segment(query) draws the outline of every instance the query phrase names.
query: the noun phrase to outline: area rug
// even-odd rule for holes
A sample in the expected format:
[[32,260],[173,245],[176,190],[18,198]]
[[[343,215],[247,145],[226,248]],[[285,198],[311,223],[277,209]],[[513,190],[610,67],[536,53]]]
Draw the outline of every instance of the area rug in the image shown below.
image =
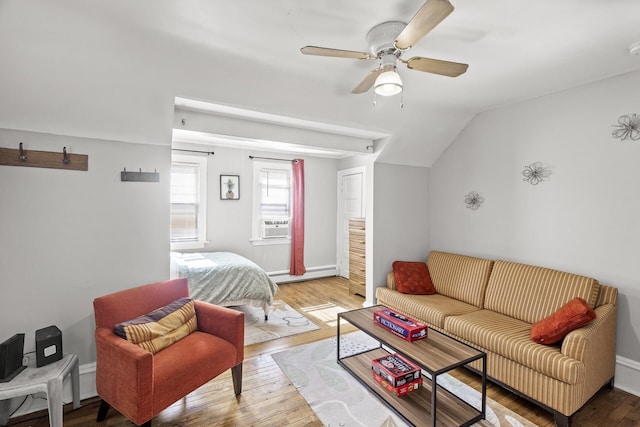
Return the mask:
[[[334,338],[295,347],[272,356],[276,363],[302,395],[325,426],[359,426],[366,427],[407,426],[407,424],[340,366],[336,363],[336,339]],[[486,419],[473,425],[487,427],[535,427],[535,425],[496,402],[487,397]],[[481,395],[477,391],[451,376],[445,374],[438,377],[438,383],[478,408],[481,403]],[[377,342],[362,332],[355,332],[341,337],[341,354],[352,354],[377,347]]]
[[319,329],[320,328],[303,315],[296,311],[287,304],[280,300],[275,300],[272,305],[269,311],[268,320],[264,320],[264,309],[250,306],[245,306],[229,307],[245,313],[245,345],[249,345],[294,335]]

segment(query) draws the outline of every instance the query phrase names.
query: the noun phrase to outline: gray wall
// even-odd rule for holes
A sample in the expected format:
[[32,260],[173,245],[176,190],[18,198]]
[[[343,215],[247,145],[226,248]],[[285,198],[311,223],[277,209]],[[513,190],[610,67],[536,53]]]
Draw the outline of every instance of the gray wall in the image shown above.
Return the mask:
[[373,283],[368,283],[367,294],[367,303],[375,303],[375,287],[386,285],[386,274],[391,271],[393,261],[399,260],[406,261],[425,261],[429,248],[428,214],[429,200],[429,168],[400,166],[381,163],[374,163],[373,226]]
[[344,170],[357,167],[367,167],[371,162],[372,156],[368,155],[352,155],[338,160],[338,170]]
[[[88,172],[20,167],[0,167],[0,257],[1,311],[0,338],[5,339],[18,332],[26,332],[25,351],[33,351],[35,330],[54,324],[62,330],[64,351],[78,354],[81,365],[95,361],[93,299],[114,291],[166,279],[169,275],[169,184],[170,147],[136,144],[0,129],[0,147],[16,147],[22,141],[29,150],[62,151],[63,145],[72,153],[89,155]],[[208,237],[211,242],[206,249],[235,251],[250,258],[269,271],[289,270],[290,245],[254,246],[250,243],[251,223],[252,166],[248,154],[263,155],[233,149],[215,148],[215,156],[209,156]],[[336,160],[307,157],[305,161],[306,211],[305,265],[309,268],[336,264]],[[240,174],[241,196],[240,201],[221,201],[219,195],[219,174]],[[120,182],[122,168],[133,171],[159,171],[160,183]]]
[[[184,96],[332,123],[356,124],[392,134],[411,128],[419,136],[422,123],[401,121],[402,110],[391,110],[381,130],[380,118],[356,96],[337,104],[328,95],[337,89],[329,79],[310,86],[306,75],[274,77],[265,87],[255,76],[255,62],[250,64],[230,52],[223,58],[201,47],[168,41],[164,36],[141,29],[114,28],[108,19],[88,19],[82,8],[63,8],[43,1],[37,8],[13,1],[0,16],[1,52],[3,60],[0,83],[0,128],[25,130],[21,132],[0,130],[1,146],[15,147],[23,140],[29,149],[60,150],[63,145],[89,155],[89,172],[76,172],[0,167],[0,269],[2,337],[24,329],[29,351],[34,330],[55,323],[64,329],[65,351],[78,353],[82,364],[93,360],[91,302],[94,296],[121,288],[164,278],[168,276],[168,174],[175,96]],[[614,141],[609,134],[620,115],[638,112],[639,73],[637,73],[478,115],[430,171],[377,164],[375,174],[376,195],[369,199],[375,216],[374,286],[382,285],[393,260],[400,258],[422,259],[430,248],[518,260],[594,276],[620,288],[618,354],[638,362],[640,315],[634,308],[640,304],[640,287],[635,269],[640,224],[637,175],[638,143]],[[523,166],[538,160],[549,163],[553,171],[550,181],[534,187],[520,181]],[[123,167],[161,172],[160,184],[120,183],[118,174]],[[487,200],[481,209],[471,213],[461,201],[470,190],[478,190]],[[212,236],[213,242],[226,240],[226,236]],[[140,146],[116,141],[147,143]],[[26,37],[11,37],[17,30]]]
[[[170,151],[168,146],[145,145],[0,129],[0,146],[15,148],[23,141],[28,150],[61,151],[64,145],[70,153],[89,155],[88,172],[25,167],[0,166],[0,339],[5,339],[18,332],[25,332],[25,352],[35,350],[34,337],[35,330],[55,324],[62,330],[64,352],[78,354],[81,365],[95,360],[93,302],[95,297],[120,289],[166,279],[169,272],[169,181]],[[120,173],[124,167],[128,170],[159,171],[160,183],[120,182]]]
[[[640,205],[638,167],[640,148],[639,142],[615,140],[611,133],[620,116],[640,112],[638,101],[640,74],[636,72],[482,114],[476,117],[433,167],[431,173],[430,232],[431,248],[487,257],[520,261],[594,277],[602,283],[619,287],[617,354],[629,360],[638,374],[640,355],[640,311],[640,283],[637,269],[640,235]],[[524,166],[537,161],[544,162],[552,172],[550,179],[535,186],[523,181]],[[478,191],[486,200],[476,212],[466,208],[463,199],[470,190]],[[617,384],[626,379],[617,376]]]
[[[215,155],[208,157],[208,218],[207,237],[210,242],[204,250],[227,251],[236,252],[254,261],[268,272],[289,270],[290,245],[278,245],[254,246],[251,242],[253,179],[253,162],[248,155],[276,158],[304,158],[305,174],[305,267],[313,267],[335,265],[337,195],[336,197],[337,160],[325,158],[255,151],[222,147],[205,147],[214,151]],[[240,200],[236,201],[220,200],[219,190],[220,174],[240,175]]]

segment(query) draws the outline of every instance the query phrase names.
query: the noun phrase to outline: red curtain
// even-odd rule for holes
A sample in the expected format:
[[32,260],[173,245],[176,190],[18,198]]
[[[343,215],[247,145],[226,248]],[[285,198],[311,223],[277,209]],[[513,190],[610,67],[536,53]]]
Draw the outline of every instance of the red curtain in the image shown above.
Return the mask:
[[293,200],[292,219],[291,244],[290,275],[297,276],[303,275],[306,271],[304,264],[304,160],[300,159],[296,159],[292,161],[293,177]]

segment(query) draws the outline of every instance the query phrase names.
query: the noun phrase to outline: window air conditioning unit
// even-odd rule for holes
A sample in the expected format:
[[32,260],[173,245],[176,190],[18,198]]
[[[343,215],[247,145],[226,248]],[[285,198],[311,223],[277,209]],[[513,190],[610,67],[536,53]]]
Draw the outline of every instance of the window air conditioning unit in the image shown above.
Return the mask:
[[262,222],[262,238],[281,238],[289,236],[289,219],[263,219]]

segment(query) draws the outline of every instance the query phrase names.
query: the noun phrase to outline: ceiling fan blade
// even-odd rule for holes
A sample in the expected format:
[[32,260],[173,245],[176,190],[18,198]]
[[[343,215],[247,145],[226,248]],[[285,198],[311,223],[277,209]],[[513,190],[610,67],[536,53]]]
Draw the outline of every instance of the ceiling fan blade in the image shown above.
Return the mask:
[[377,68],[379,69],[372,70],[362,81],[357,87],[353,89],[352,94],[358,94],[365,93],[372,88],[379,74],[385,70],[382,68]]
[[302,53],[308,55],[324,56],[333,57],[343,58],[360,59],[372,59],[376,58],[367,53],[363,52],[352,51],[336,49],[313,46],[306,46],[300,49]]
[[413,57],[406,61],[404,61],[409,69],[410,69],[452,77],[456,77],[466,72],[468,68],[468,64],[459,63],[421,57]]
[[413,46],[428,33],[432,30],[455,9],[448,0],[427,0],[421,8],[398,36],[395,42],[395,48],[402,50],[406,50]]

